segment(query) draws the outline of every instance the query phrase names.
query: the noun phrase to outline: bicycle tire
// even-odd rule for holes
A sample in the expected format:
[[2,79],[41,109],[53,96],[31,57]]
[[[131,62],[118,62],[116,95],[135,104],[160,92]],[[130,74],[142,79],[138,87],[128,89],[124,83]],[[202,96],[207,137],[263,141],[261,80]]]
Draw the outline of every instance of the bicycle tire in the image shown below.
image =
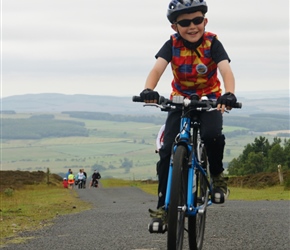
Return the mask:
[[173,157],[173,171],[172,178],[171,191],[168,212],[168,223],[167,246],[167,250],[181,250],[183,245],[184,230],[185,216],[185,212],[177,208],[186,206],[187,190],[187,166],[188,162],[187,149],[183,146],[179,145],[177,148],[175,153]]
[[[203,245],[206,217],[206,205],[202,213],[198,213],[194,216],[188,216],[188,230],[189,250],[201,250]],[[208,181],[205,176],[200,171],[196,171],[196,190],[194,194],[194,198],[195,202],[194,206],[200,206],[207,202],[209,194],[208,185]],[[201,156],[199,156],[201,160],[203,168],[209,173],[209,166],[206,151],[203,145],[201,151]]]

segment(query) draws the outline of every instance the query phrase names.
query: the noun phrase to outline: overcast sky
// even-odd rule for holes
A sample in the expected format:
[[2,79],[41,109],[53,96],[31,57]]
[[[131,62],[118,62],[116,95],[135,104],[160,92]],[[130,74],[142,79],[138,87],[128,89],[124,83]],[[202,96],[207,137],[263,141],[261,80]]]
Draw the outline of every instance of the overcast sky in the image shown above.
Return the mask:
[[[169,0],[24,0],[1,0],[2,13],[1,28],[2,33],[1,46],[2,63],[1,68],[1,97],[33,93],[55,93],[127,96],[139,94],[143,88],[147,76],[155,61],[154,55],[173,32],[165,15]],[[247,91],[272,90],[289,90],[289,0],[208,0],[209,11],[207,15],[209,22],[206,29],[217,34],[219,39],[223,44],[231,59],[231,64],[236,80],[236,93]],[[156,90],[163,94],[169,93],[172,76],[169,65]]]

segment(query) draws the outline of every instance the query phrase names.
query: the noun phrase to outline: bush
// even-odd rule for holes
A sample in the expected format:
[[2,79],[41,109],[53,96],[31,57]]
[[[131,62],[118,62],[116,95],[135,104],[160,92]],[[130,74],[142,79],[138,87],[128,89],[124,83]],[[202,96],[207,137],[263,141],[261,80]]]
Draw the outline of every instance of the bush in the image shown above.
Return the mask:
[[286,180],[284,182],[284,190],[290,190],[290,179]]
[[4,190],[4,194],[8,197],[9,197],[13,196],[14,192],[14,190],[10,188],[8,188]]

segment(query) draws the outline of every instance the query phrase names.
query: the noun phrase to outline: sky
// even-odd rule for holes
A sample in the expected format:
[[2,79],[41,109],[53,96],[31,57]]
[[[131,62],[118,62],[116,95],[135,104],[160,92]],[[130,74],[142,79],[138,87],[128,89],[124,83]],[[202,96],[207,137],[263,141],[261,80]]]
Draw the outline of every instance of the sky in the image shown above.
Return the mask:
[[[162,46],[174,32],[171,28],[166,16],[169,0],[107,0],[1,0],[1,98],[15,95],[47,93],[80,94],[122,96],[138,95],[143,89],[148,74],[155,62],[155,55]],[[231,65],[236,81],[236,94],[246,91],[251,92],[256,91],[289,90],[289,0],[207,0],[208,8],[208,23],[206,30],[215,33],[224,46],[231,60]],[[156,89],[162,95],[170,94],[172,75],[169,64]]]

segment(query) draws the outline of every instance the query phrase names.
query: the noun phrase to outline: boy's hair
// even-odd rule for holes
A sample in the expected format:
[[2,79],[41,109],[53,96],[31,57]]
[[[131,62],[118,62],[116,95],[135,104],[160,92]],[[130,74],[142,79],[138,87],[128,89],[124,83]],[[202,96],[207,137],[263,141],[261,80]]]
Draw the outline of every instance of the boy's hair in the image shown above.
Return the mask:
[[206,1],[202,0],[171,0],[168,7],[167,12],[167,17],[168,19],[171,23],[175,23],[178,16],[182,14],[195,12],[200,11],[204,14],[203,15],[208,11],[208,7],[207,6]]

